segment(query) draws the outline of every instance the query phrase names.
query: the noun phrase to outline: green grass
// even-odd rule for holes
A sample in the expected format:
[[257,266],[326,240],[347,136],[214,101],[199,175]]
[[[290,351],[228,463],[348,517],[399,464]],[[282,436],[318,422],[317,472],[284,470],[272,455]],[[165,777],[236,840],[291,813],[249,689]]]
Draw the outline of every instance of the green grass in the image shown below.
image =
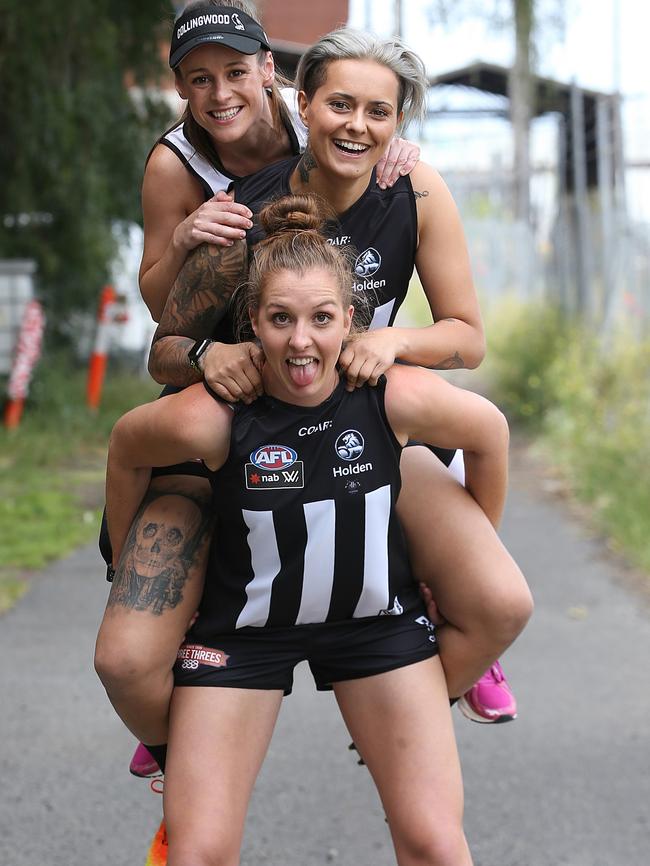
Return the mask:
[[509,304],[497,309],[488,324],[488,342],[490,349],[486,366],[491,383],[493,399],[504,409],[513,423],[522,425],[537,442],[546,459],[558,468],[575,498],[589,506],[592,522],[609,540],[612,547],[623,552],[631,562],[650,574],[650,345],[621,332],[605,342],[586,327],[564,321],[547,306]]
[[[567,320],[549,304],[528,304],[506,299],[489,308],[486,320],[488,355],[482,367],[461,378],[454,374],[453,380],[470,388],[487,389],[493,400],[504,410],[513,427],[518,427],[562,476],[574,499],[588,505],[591,522],[607,537],[611,547],[622,552],[632,562],[650,575],[650,345],[621,333],[604,344],[588,328]],[[431,322],[428,303],[416,275],[397,321],[407,326],[424,326]]]
[[41,361],[36,371],[20,427],[15,432],[0,428],[0,598],[0,612],[15,603],[26,587],[24,571],[40,568],[96,537],[103,500],[103,482],[107,440],[115,420],[131,407],[155,397],[160,387],[148,379],[127,371],[108,368],[100,411],[92,412],[85,406],[86,370],[64,356],[50,356]]
[[29,584],[25,578],[15,577],[10,574],[0,574],[0,614],[11,608],[22,596],[27,591]]

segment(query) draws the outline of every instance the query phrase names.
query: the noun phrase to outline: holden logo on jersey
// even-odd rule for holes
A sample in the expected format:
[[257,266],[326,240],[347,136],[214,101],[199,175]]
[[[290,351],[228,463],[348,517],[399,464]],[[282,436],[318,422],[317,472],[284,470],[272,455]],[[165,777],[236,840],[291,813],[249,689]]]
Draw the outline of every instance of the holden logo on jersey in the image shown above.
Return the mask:
[[354,269],[357,276],[363,278],[371,277],[378,271],[381,265],[381,256],[377,250],[373,248],[368,248],[356,258]]
[[347,430],[337,437],[335,445],[335,450],[340,458],[349,461],[357,460],[362,455],[365,445],[363,436],[357,430]]
[[279,445],[265,445],[250,454],[251,463],[245,463],[245,476],[246,488],[250,490],[264,490],[295,489],[304,487],[304,479],[303,462],[298,460],[297,452],[287,446]]
[[257,468],[265,470],[277,470],[289,467],[295,463],[297,459],[297,452],[287,446],[277,445],[265,445],[250,454],[250,460]]
[[[337,454],[340,458],[349,462],[353,461],[357,461],[364,451],[365,444],[363,436],[357,430],[347,430],[339,435],[335,443],[335,449]],[[364,473],[373,469],[373,463],[358,463],[354,462],[349,466],[341,466],[333,467],[333,476],[336,478]]]

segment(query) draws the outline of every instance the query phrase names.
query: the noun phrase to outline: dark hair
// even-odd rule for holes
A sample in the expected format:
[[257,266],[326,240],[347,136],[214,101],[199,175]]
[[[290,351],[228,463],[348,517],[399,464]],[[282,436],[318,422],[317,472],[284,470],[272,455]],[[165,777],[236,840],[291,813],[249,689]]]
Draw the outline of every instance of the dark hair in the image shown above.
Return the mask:
[[[149,159],[154,148],[162,141],[165,136],[179,125],[183,124],[185,136],[194,149],[214,167],[221,170],[222,166],[220,157],[212,139],[205,129],[194,119],[188,103],[181,117],[165,130],[156,141],[148,155],[145,164]],[[291,82],[276,70],[273,83],[268,90],[273,114],[274,127],[279,130],[283,127],[291,127],[290,114],[279,88],[294,86]],[[246,14],[258,22],[257,10],[246,0],[196,0],[185,7],[184,14],[208,6],[230,7]],[[256,55],[259,65],[263,63],[268,52],[264,47]],[[174,72],[176,76],[180,77],[180,71],[177,66]]]
[[331,273],[335,278],[340,291],[342,307],[347,308],[354,301],[352,287],[354,280],[353,265],[355,253],[350,247],[341,248],[329,243],[324,231],[328,223],[336,221],[336,213],[326,201],[312,194],[287,195],[272,201],[263,207],[259,215],[259,221],[266,234],[265,239],[259,242],[253,251],[248,280],[239,287],[231,299],[237,340],[250,339],[249,311],[258,308],[262,292],[269,277],[284,270],[302,273],[312,269],[322,269]]
[[371,60],[391,70],[396,76],[398,83],[398,112],[404,111],[403,126],[412,121],[421,121],[425,112],[428,82],[425,65],[419,56],[397,37],[382,39],[372,34],[347,28],[341,28],[322,37],[304,53],[299,63],[295,82],[299,90],[304,91],[309,101],[323,83],[330,63],[347,59]]

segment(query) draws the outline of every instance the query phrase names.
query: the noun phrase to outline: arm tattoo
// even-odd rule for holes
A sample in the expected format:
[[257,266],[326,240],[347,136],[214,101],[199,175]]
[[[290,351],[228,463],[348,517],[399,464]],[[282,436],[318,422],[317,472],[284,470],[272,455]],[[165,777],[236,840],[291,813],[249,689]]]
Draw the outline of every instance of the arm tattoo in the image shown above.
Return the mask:
[[149,490],[134,520],[115,574],[108,602],[108,607],[120,607],[162,615],[165,610],[175,608],[182,602],[185,585],[190,578],[198,579],[202,577],[204,559],[213,526],[213,517],[209,493],[190,492],[180,479],[178,487]]
[[[453,355],[434,365],[432,369],[450,370],[453,369],[461,369],[465,367],[464,360],[457,350]],[[454,323],[460,321],[453,317],[447,317],[438,321],[441,321]]]
[[424,198],[428,196],[430,191],[426,190],[420,191],[413,190],[414,195],[416,199]]
[[154,341],[149,358],[149,370],[153,378],[158,382],[178,387],[185,387],[203,380],[200,373],[189,366],[188,353],[196,341],[192,338],[176,336],[166,336]]
[[317,168],[317,163],[308,145],[307,146],[298,164],[298,169],[301,181],[307,185],[309,182],[309,173],[315,168]]
[[461,369],[465,367],[465,362],[456,350],[453,356],[447,358],[435,365],[434,369],[448,370],[455,369]]
[[173,286],[154,337],[149,362],[149,369],[157,380],[171,384],[184,386],[200,379],[188,365],[187,352],[195,340],[212,336],[215,327],[225,316],[231,295],[246,276],[247,264],[247,243],[243,240],[235,242],[230,248],[203,243],[189,254]]

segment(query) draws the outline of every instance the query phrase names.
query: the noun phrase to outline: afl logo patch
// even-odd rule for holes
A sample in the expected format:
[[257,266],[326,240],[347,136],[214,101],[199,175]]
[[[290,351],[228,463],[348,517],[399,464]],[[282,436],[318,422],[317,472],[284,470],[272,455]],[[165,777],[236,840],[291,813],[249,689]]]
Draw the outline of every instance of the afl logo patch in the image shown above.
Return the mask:
[[279,445],[266,445],[259,448],[250,454],[250,459],[253,465],[262,470],[280,470],[289,467],[295,463],[298,457],[297,452],[287,446]]
[[342,459],[349,461],[357,460],[363,453],[365,443],[362,435],[357,430],[347,430],[337,437],[335,445],[335,449],[338,456]]
[[358,277],[365,278],[373,276],[379,269],[382,261],[381,256],[377,250],[373,248],[368,248],[356,258],[354,267],[355,273]]

